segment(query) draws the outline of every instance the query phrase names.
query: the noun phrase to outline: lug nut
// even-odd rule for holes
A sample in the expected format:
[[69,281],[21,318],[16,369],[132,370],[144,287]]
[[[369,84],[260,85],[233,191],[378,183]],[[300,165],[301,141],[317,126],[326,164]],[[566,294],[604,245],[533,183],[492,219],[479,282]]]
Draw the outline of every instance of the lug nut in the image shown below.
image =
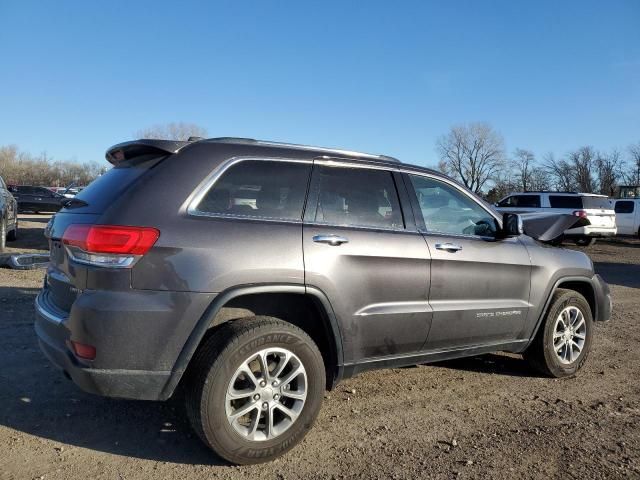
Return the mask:
[[272,386],[275,386],[273,387],[277,386],[277,381],[273,381],[272,384]]
[[260,386],[263,387],[267,386],[266,385],[266,383],[264,380],[260,382]]
[[253,398],[255,399],[253,400],[257,400],[256,401],[260,399],[260,395],[259,394],[255,394]]
[[266,410],[268,407],[268,403],[266,402],[265,401],[262,405],[262,409]]
[[280,397],[279,394],[274,394],[273,397],[274,400],[279,400]]

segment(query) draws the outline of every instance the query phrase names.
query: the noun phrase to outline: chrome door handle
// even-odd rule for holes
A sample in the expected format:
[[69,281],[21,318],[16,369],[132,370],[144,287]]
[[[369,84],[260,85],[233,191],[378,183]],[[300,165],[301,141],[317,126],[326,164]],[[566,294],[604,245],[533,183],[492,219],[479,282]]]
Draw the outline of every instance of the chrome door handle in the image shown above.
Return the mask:
[[312,237],[313,241],[317,243],[324,243],[333,246],[338,246],[344,243],[348,243],[348,239],[346,237],[330,234],[332,235],[327,235],[323,234],[317,235]]
[[462,246],[455,244],[451,243],[447,243],[441,244],[443,243],[436,243],[435,248],[439,250],[443,250],[451,252],[456,252],[462,250]]

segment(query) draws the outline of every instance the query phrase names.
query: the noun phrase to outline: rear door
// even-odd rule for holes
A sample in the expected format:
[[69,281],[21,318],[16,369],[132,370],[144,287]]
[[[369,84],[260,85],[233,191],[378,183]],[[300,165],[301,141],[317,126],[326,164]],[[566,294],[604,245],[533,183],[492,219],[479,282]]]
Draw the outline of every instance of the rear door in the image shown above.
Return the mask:
[[615,203],[616,225],[619,234],[626,235],[635,235],[637,231],[636,223],[635,219],[637,215],[636,201],[632,200],[616,200]]
[[499,343],[516,339],[523,330],[529,309],[530,276],[531,268],[528,252],[517,238],[495,239],[496,218],[471,196],[452,183],[426,175],[407,174],[405,183],[413,187],[411,194],[419,224],[431,252],[431,285],[429,300],[433,313],[432,325],[424,350],[443,350]]
[[428,301],[430,255],[424,240],[416,229],[411,216],[400,207],[400,197],[408,207],[407,194],[400,176],[387,169],[368,167],[364,165],[346,165],[334,162],[315,161],[303,228],[303,241],[305,268],[305,283],[307,287],[321,290],[330,300],[340,324],[346,363],[384,356],[395,356],[419,351],[427,336],[432,317]]

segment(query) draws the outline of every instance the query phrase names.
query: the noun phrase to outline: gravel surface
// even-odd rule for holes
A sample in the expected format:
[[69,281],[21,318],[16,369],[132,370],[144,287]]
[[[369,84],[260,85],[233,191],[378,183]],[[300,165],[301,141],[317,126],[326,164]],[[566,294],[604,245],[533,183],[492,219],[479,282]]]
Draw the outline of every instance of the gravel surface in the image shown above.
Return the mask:
[[[107,399],[82,393],[47,362],[37,347],[33,326],[33,300],[42,283],[43,271],[0,270],[0,479],[135,478],[181,479],[224,478],[366,478],[640,478],[640,360],[638,323],[640,318],[640,241],[599,242],[585,250],[611,286],[614,302],[613,321],[596,327],[593,349],[585,367],[575,379],[555,380],[536,376],[517,355],[496,354],[411,368],[370,372],[344,382],[327,394],[317,424],[301,445],[273,463],[247,467],[227,466],[210,453],[189,429],[179,397],[163,403]],[[15,252],[35,252],[46,248],[41,234],[48,216],[26,215],[21,218],[20,241],[9,244]]]

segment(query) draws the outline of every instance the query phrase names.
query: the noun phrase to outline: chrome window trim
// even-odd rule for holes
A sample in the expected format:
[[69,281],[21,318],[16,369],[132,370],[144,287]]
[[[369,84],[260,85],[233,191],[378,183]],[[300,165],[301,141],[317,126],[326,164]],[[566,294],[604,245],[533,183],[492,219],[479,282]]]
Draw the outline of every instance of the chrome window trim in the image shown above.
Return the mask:
[[[354,168],[374,170],[381,170],[389,172],[390,176],[394,172],[399,170],[391,166],[365,164],[346,161],[339,158],[323,157],[319,157],[314,160],[314,165],[319,165],[328,167],[345,168]],[[402,228],[394,227],[381,227],[364,225],[340,224],[327,222],[309,221],[305,222],[305,225],[310,225],[326,227],[350,228],[361,230],[388,232],[412,232],[407,227],[403,216],[403,221],[406,225]],[[402,212],[402,205],[397,186],[392,178],[398,199],[398,204]]]
[[391,172],[398,171],[398,168],[394,166],[381,164],[377,164],[361,163],[334,157],[316,157],[314,160],[314,164],[330,167],[354,168],[376,170],[383,170]]
[[211,172],[205,178],[194,190],[187,200],[187,206],[186,211],[188,215],[202,217],[250,220],[293,223],[302,223],[302,217],[298,220],[273,217],[252,216],[235,214],[227,214],[201,211],[197,207],[207,193],[215,184],[218,179],[230,168],[235,165],[244,161],[272,161],[288,163],[296,163],[313,164],[313,159],[301,159],[277,157],[255,156],[236,156],[228,159],[223,162]]
[[[401,173],[425,177],[437,181],[447,184],[468,197],[473,202],[481,208],[497,221],[501,228],[502,226],[502,220],[497,216],[492,211],[488,209],[474,197],[472,193],[467,191],[459,186],[454,182],[444,178],[432,174],[414,171],[407,169],[399,169]],[[484,236],[463,234],[450,233],[432,230],[428,230],[425,228],[417,227],[418,231],[425,234],[430,234],[456,237],[461,238],[479,239],[486,240],[488,239],[495,240],[497,238]],[[415,189],[411,182],[411,188]]]

